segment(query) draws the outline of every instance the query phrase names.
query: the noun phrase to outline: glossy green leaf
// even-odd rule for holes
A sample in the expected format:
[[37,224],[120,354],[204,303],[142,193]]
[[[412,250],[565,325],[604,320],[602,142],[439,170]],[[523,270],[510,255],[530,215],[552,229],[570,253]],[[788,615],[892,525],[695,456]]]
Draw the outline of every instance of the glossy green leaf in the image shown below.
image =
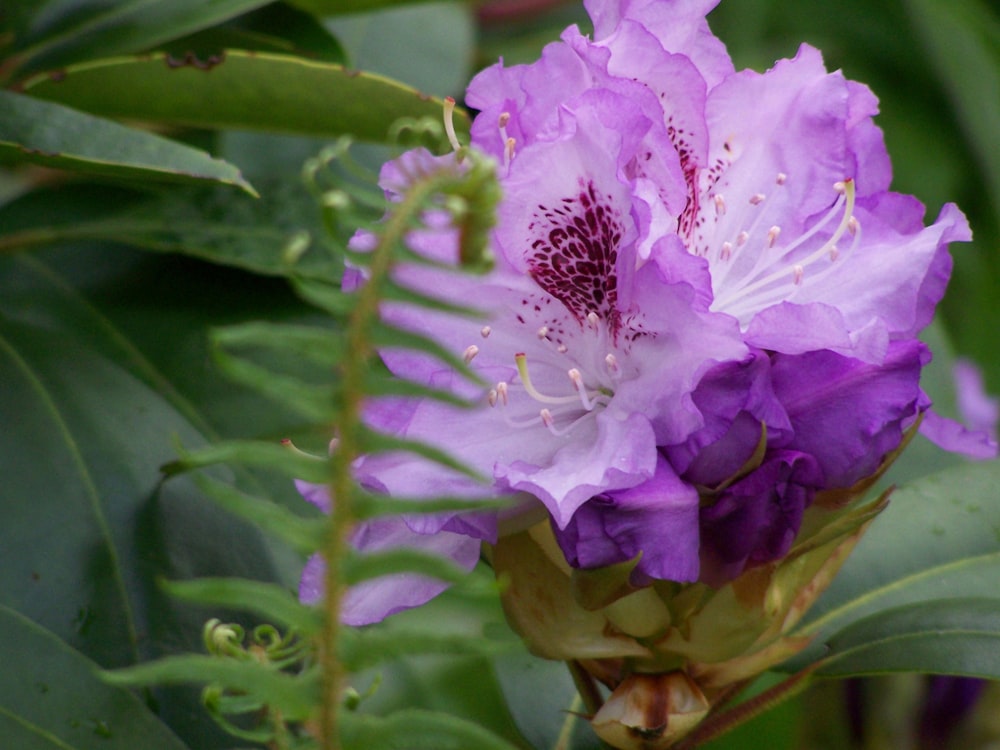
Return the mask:
[[[166,317],[145,321],[139,304],[133,305],[107,279],[131,279],[136,299],[147,305],[158,301],[131,267],[136,257],[106,248],[0,258],[0,412],[18,428],[5,431],[0,439],[0,501],[5,511],[0,530],[0,599],[103,667],[123,666],[178,649],[200,649],[202,624],[212,616],[253,625],[246,617],[222,607],[199,608],[170,599],[155,585],[158,577],[176,580],[198,575],[237,575],[273,581],[280,578],[273,551],[253,528],[209,502],[186,478],[161,483],[160,467],[175,456],[174,439],[196,447],[215,426],[231,428],[217,404],[211,415],[198,392],[178,375],[204,380],[193,365],[206,357],[193,343],[218,316],[195,297],[180,296],[189,319],[187,327],[168,334],[162,327]],[[200,706],[197,688],[155,690],[159,716],[186,741],[217,748],[220,732]],[[240,416],[265,420],[275,408],[257,401],[257,412]],[[0,688],[18,681],[18,671],[5,668],[0,675]],[[164,260],[156,258],[153,277],[165,281]],[[243,286],[257,309],[261,290]],[[173,360],[155,350],[166,342]],[[190,267],[181,277],[194,290]],[[302,562],[296,561],[287,578],[294,579]],[[173,278],[171,295],[184,288]],[[171,308],[161,304],[156,309],[165,317]],[[99,261],[110,256],[119,262],[114,266]],[[250,402],[232,402],[245,411]]]
[[120,179],[229,184],[254,194],[253,188],[242,177],[236,167],[195,149],[151,133],[136,130],[53,103],[0,90],[0,158],[35,163],[51,167]]
[[960,675],[1000,679],[1000,597],[984,598],[952,598],[921,602],[883,611],[862,620],[838,633],[827,642],[828,653],[816,674],[837,677],[877,674],[891,672],[919,672]]
[[0,659],[4,673],[0,683],[0,729],[5,747],[20,750],[120,750],[186,750],[186,746],[131,692],[105,684],[98,678],[96,665],[48,631],[10,608],[0,605]]
[[283,2],[273,2],[256,10],[236,18],[222,25],[209,28],[192,35],[173,40],[161,46],[163,51],[170,53],[176,58],[190,53],[203,60],[229,49],[250,50],[280,53],[340,64],[347,64],[346,52],[338,41],[314,15]]
[[[459,100],[475,70],[473,66],[477,36],[474,7],[467,3],[448,0],[444,2],[424,2],[399,4],[395,7],[385,7],[374,13],[355,13],[328,19],[327,24],[344,45],[355,67],[377,73],[427,92],[439,95],[450,94]],[[357,10],[364,9],[372,0],[355,3],[351,0],[333,0],[343,7],[349,2]]]
[[40,70],[51,70],[75,62],[104,56],[143,51],[161,43],[214,25],[255,8],[265,5],[272,0],[117,0],[110,2],[95,0],[52,0],[44,6],[44,13],[26,11],[18,13],[19,26],[12,29],[15,58],[8,66],[19,68],[19,74]]
[[[215,129],[236,128],[331,137],[346,134],[368,141],[388,141],[392,127],[401,117],[442,119],[442,102],[382,76],[347,69],[342,66],[278,54],[230,51],[220,60],[175,59],[162,54],[110,59],[69,67],[57,77],[42,76],[25,83],[25,90],[36,96],[100,115]],[[456,125],[463,126],[463,118],[456,118]]]
[[0,252],[19,251],[66,241],[101,240],[125,244],[156,252],[180,253],[211,262],[269,275],[333,276],[341,266],[321,240],[324,235],[314,200],[298,183],[270,182],[261,185],[262,196],[257,198],[226,188],[179,187],[152,194],[116,192],[100,185],[87,185],[82,191],[63,188],[37,190],[0,208]]
[[341,739],[345,748],[353,750],[388,750],[405,747],[409,750],[467,750],[472,747],[481,750],[517,750],[516,746],[475,723],[447,714],[416,709],[396,711],[386,718],[354,713],[343,715]]
[[574,750],[601,750],[604,746],[585,720],[576,713],[585,710],[577,698],[576,688],[565,663],[541,659],[521,649],[500,655],[494,661],[498,681],[515,722],[533,749],[555,748],[562,732],[569,732],[573,742],[568,746]]
[[800,632],[816,635],[816,642],[802,657],[792,661],[792,668],[821,657],[823,646],[856,623],[899,607],[913,606],[945,599],[990,598],[1000,610],[1000,591],[995,583],[1000,579],[1000,498],[995,491],[1000,482],[1000,461],[965,465],[918,480],[892,494],[890,504],[864,536],[828,590],[817,603]]

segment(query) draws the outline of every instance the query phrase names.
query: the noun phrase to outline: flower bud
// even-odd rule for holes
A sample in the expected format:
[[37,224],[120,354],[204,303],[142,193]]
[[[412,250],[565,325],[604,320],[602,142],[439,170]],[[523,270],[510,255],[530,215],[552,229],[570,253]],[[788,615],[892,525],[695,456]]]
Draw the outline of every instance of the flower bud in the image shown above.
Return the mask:
[[574,570],[566,562],[547,522],[499,539],[492,551],[492,565],[505,584],[501,599],[509,622],[536,655],[551,659],[572,660],[613,691],[607,703],[590,719],[596,732],[615,748],[666,748],[703,720],[715,701],[727,698],[732,688],[802,651],[810,638],[789,633],[830,582],[868,526],[888,503],[885,495],[874,502],[857,507],[811,508],[799,537],[785,557],[748,570],[717,589],[703,583],[681,584],[660,580],[639,589],[630,585],[629,577],[638,560],[594,570]]

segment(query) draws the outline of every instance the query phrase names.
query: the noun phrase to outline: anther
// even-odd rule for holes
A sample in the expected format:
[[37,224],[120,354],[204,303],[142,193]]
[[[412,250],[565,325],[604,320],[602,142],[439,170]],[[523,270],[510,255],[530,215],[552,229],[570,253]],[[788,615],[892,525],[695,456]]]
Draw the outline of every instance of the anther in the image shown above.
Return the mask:
[[731,242],[725,241],[727,242],[723,242],[720,255],[721,260],[726,261],[730,259],[732,252],[733,246]]
[[505,142],[505,158],[507,165],[513,159],[515,151],[516,143],[516,139],[513,137],[508,137]]
[[505,111],[500,114],[498,118],[498,128],[504,129],[508,123],[511,117],[510,113]]
[[475,345],[469,345],[465,350],[463,354],[463,359],[466,364],[469,364],[479,352],[479,347]]
[[485,339],[488,338],[492,330],[490,326],[484,326],[480,332],[481,336]]
[[456,104],[454,97],[447,96],[444,100],[444,126],[450,144],[455,151],[461,150],[461,145],[458,141],[454,126],[453,117]]
[[749,233],[746,231],[741,231],[737,237],[737,243],[736,241],[737,246],[742,246],[746,243],[749,238]]
[[776,184],[780,185],[784,185],[787,180],[787,176],[784,172],[779,172],[775,179]]
[[497,396],[500,403],[505,406],[508,404],[508,386],[506,382],[502,381],[497,384],[496,389]]
[[559,346],[558,344],[557,350],[559,353],[564,354],[568,351],[568,347],[564,344],[560,344]]
[[774,225],[769,229],[768,234],[768,248],[773,247],[781,231],[780,226]]
[[612,374],[617,375],[620,373],[620,368],[618,364],[617,359],[613,353],[608,353],[605,358],[605,362],[609,370]]
[[547,325],[542,325],[537,331],[537,335],[540,340],[546,339],[549,333],[549,329]]
[[847,187],[847,183],[851,180],[847,180],[843,181],[838,181],[834,183],[833,188],[837,193],[842,194],[846,193]]
[[497,403],[498,399],[498,391],[495,389],[491,389],[488,393],[488,402],[491,407],[495,407]]
[[799,265],[795,265],[793,271],[793,280],[795,285],[800,285],[802,281],[804,274],[804,270],[803,266]]
[[586,318],[589,325],[593,330],[597,331],[599,327],[600,317],[594,312],[592,311],[587,314]]
[[726,211],[726,206],[724,198],[721,194],[716,194],[713,198],[715,206],[717,216],[721,216],[725,215]]
[[831,262],[836,261],[839,256],[839,250],[836,245],[835,245],[830,248],[830,252],[829,254]]
[[847,225],[847,229],[852,236],[855,235],[860,227],[858,220],[852,215],[848,221]]
[[753,205],[758,205],[764,201],[766,197],[763,193],[757,193],[750,197],[749,202]]

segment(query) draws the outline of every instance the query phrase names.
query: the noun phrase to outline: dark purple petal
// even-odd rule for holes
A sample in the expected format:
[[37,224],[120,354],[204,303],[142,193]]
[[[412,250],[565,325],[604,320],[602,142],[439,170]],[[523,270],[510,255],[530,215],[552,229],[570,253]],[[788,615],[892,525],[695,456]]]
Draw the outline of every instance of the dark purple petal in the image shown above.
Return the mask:
[[665,460],[661,458],[651,479],[633,488],[604,493],[592,498],[578,509],[564,530],[553,524],[555,535],[569,563],[578,568],[597,568],[634,559],[640,552],[642,556],[632,575],[633,585],[647,585],[651,579],[670,580],[685,582],[696,580],[698,576],[698,495],[695,489],[678,478]]
[[923,343],[912,340],[891,344],[885,362],[878,366],[825,351],[793,356],[776,354],[772,360],[772,376],[775,393],[788,412],[795,435],[784,447],[812,454],[824,471],[826,487],[848,487],[877,470],[885,456],[900,444],[905,425],[915,417],[922,399],[919,383],[920,370],[930,357]]
[[789,550],[800,526],[804,510],[811,501],[816,489],[822,485],[822,473],[815,459],[807,454],[781,450],[773,452],[759,468],[727,489],[711,504],[701,509],[701,547],[702,571],[700,580],[713,586],[718,586],[739,575],[747,567],[764,563],[780,558]]

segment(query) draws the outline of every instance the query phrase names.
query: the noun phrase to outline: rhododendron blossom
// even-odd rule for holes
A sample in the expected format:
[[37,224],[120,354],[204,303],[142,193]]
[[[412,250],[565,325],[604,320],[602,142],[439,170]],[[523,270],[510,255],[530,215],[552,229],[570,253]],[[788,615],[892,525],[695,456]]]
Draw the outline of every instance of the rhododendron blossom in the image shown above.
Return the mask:
[[[471,145],[495,157],[503,197],[491,243],[497,265],[485,278],[468,278],[428,266],[402,268],[400,280],[428,294],[485,311],[484,321],[395,304],[383,308],[387,320],[431,336],[461,355],[489,385],[481,393],[428,357],[386,350],[382,357],[392,372],[476,399],[480,407],[466,411],[432,400],[376,404],[368,413],[372,425],[439,447],[491,479],[487,486],[408,454],[363,457],[355,469],[363,485],[398,496],[512,496],[512,511],[407,517],[388,529],[361,527],[356,541],[362,549],[394,544],[441,550],[471,567],[481,539],[490,542],[519,516],[545,513],[569,565],[591,569],[635,559],[634,586],[660,579],[716,585],[787,552],[816,493],[849,487],[876,472],[930,406],[918,380],[931,355],[917,338],[944,292],[951,266],[947,244],[971,238],[964,216],[950,203],[928,227],[917,199],[888,191],[892,172],[880,131],[873,123],[878,101],[867,87],[826,71],[820,53],[807,45],[765,73],[737,71],[704,19],[712,0],[594,0],[587,5],[595,26],[591,39],[572,26],[531,65],[491,66],[472,81],[465,101],[476,110]],[[444,584],[389,579],[365,585],[377,593],[348,601],[347,620],[366,623],[434,596]],[[455,158],[414,150],[384,168],[381,182],[390,199],[405,191],[409,177]],[[412,233],[412,248],[438,260],[458,259],[458,234],[444,218]],[[924,421],[947,446],[988,455],[996,446],[934,418]],[[315,560],[303,584],[303,598],[318,597]]]

